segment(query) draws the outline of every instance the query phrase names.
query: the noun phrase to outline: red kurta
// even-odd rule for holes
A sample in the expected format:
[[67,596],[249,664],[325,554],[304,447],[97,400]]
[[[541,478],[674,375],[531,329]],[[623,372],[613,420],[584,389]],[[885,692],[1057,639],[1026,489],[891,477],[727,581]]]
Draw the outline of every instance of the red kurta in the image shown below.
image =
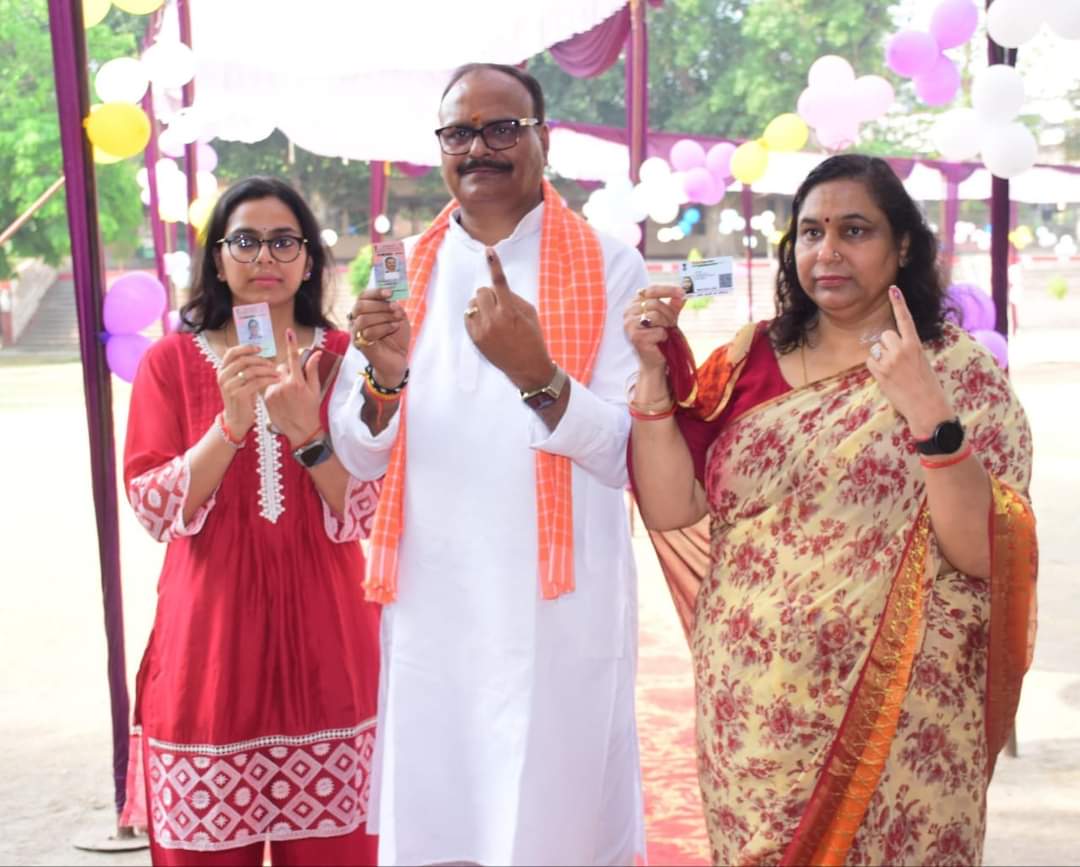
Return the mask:
[[[203,337],[186,333],[165,337],[148,350],[134,382],[126,441],[124,473],[127,492],[141,522],[155,538],[169,543],[159,583],[155,623],[137,680],[136,723],[141,725],[151,832],[160,847],[211,851],[234,848],[263,839],[279,840],[344,835],[366,823],[378,684],[378,609],[361,595],[364,563],[358,539],[366,535],[377,499],[377,484],[350,480],[345,515],[337,515],[325,504],[307,471],[292,458],[287,440],[268,431],[268,417],[260,399],[257,420],[210,500],[184,526],[182,516],[189,475],[186,451],[202,438],[223,406],[216,377],[221,362]],[[315,343],[333,352],[344,353],[348,335],[340,331],[318,332]]]

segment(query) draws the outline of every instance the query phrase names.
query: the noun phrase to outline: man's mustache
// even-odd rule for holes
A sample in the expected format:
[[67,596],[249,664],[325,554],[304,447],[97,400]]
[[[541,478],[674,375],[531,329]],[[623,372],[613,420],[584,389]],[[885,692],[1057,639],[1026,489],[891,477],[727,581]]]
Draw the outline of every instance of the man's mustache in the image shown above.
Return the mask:
[[488,169],[496,171],[507,172],[512,170],[511,164],[501,162],[485,158],[468,159],[460,165],[458,169],[458,174],[464,174],[474,170],[483,169]]

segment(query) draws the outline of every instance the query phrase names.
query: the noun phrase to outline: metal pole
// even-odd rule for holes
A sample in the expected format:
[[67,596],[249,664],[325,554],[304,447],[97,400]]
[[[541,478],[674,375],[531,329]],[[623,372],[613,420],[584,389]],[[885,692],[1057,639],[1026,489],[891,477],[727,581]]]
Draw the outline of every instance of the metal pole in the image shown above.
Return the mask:
[[[1010,192],[1008,179],[992,176],[990,219],[992,227],[991,240],[991,291],[996,313],[995,330],[1008,340],[1008,258],[1010,222]],[[1001,64],[1016,66],[1017,49],[1007,50],[996,43],[988,35],[988,61],[990,65]],[[988,11],[994,0],[986,0],[986,8]]]
[[52,185],[5,229],[0,235],[0,244],[6,243],[18,230],[24,224],[63,186],[65,179],[62,174]]
[[[648,121],[648,61],[645,7],[644,0],[630,0],[630,25],[625,56],[626,75],[627,133],[630,180],[636,184],[640,179],[639,169],[646,156]],[[645,232],[647,222],[641,222],[642,237],[637,247],[644,257],[647,243]]]

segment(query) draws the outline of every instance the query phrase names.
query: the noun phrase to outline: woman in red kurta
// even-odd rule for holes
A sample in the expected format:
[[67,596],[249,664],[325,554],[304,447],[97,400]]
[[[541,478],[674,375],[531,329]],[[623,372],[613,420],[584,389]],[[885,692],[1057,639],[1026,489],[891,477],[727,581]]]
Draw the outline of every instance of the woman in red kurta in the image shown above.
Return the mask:
[[[142,524],[168,547],[160,580],[156,620],[138,676],[136,713],[154,864],[261,864],[267,840],[274,863],[374,864],[377,840],[366,833],[378,679],[378,609],[363,600],[361,537],[367,535],[378,486],[349,477],[329,444],[326,401],[348,335],[332,329],[322,312],[322,288],[328,259],[312,212],[293,190],[276,179],[251,177],[224,193],[211,216],[191,302],[182,311],[187,330],[165,337],[148,350],[134,381],[124,465],[127,494]],[[261,358],[258,347],[239,344],[232,306],[267,303],[278,356]]]

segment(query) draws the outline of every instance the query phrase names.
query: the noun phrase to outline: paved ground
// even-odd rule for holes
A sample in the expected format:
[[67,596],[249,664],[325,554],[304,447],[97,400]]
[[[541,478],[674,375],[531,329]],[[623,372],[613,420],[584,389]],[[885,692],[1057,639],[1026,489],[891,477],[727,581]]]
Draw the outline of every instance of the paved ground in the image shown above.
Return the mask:
[[[42,364],[25,357],[0,367],[0,559],[4,602],[0,609],[0,820],[0,864],[148,864],[148,854],[102,855],[75,850],[73,842],[107,834],[112,824],[109,709],[105,675],[105,653],[80,369],[73,363]],[[1028,295],[1024,327],[1012,342],[1013,379],[1035,429],[1036,461],[1032,493],[1041,531],[1040,630],[1034,668],[1025,686],[1018,722],[1020,758],[1001,758],[990,792],[987,864],[1080,864],[1080,630],[1076,630],[1080,526],[1075,500],[1080,484],[1080,297],[1073,291],[1065,303]],[[121,516],[128,671],[133,674],[149,628],[162,549],[148,538],[125,508]],[[644,605],[665,605],[655,564],[646,553],[641,559]],[[115,389],[116,427],[121,440],[129,390],[120,382]],[[718,311],[703,311],[695,328],[702,340],[722,317]]]

